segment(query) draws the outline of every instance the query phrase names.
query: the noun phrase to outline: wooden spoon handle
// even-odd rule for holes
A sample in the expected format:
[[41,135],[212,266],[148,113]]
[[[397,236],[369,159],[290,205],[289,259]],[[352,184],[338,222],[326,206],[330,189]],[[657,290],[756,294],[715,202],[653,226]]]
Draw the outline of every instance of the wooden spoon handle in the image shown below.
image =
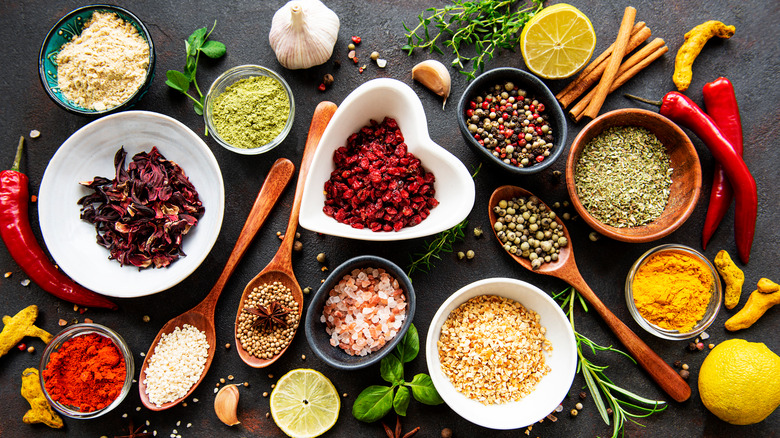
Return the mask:
[[287,185],[291,179],[294,172],[294,164],[286,158],[280,158],[272,166],[258,194],[226,264],[219,278],[206,298],[198,306],[213,309],[222,290],[245,253],[249,245],[267,218],[272,208],[276,203]]
[[300,210],[305,180],[312,163],[314,154],[324,131],[337,109],[337,105],[328,101],[322,101],[316,107],[313,115],[303,153],[302,160],[297,181],[295,194],[290,216],[283,240],[276,254],[264,271],[277,270],[285,271],[288,275],[293,276],[291,262],[291,256]]
[[579,291],[603,319],[632,356],[639,364],[661,388],[677,402],[682,402],[688,399],[691,394],[690,386],[674,369],[659,356],[611,311],[604,304],[590,288],[580,274],[576,274],[566,279],[573,287]]

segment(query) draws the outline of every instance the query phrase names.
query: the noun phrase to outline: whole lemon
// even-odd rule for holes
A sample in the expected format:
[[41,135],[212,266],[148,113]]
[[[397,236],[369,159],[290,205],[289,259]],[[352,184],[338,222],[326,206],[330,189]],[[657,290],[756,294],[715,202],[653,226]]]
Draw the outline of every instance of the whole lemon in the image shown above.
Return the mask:
[[780,404],[780,357],[762,343],[753,343],[740,339],[733,339],[721,343],[711,351],[701,366],[698,383],[700,397],[704,405],[714,414],[726,422],[737,425],[746,425],[760,422],[772,413]]

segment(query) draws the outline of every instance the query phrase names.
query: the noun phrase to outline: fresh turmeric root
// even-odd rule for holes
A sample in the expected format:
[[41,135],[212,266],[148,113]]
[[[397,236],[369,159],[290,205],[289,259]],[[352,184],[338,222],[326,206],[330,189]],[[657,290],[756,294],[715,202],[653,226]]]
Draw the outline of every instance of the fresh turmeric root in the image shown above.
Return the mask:
[[739,312],[726,321],[725,328],[730,331],[734,331],[744,329],[753,325],[767,310],[775,305],[780,304],[780,285],[766,278],[762,278],[758,283],[758,289],[752,292],[745,305]]
[[685,41],[678,51],[675,60],[675,70],[673,76],[673,81],[679,91],[684,91],[688,89],[692,79],[692,64],[701,51],[704,45],[713,37],[717,37],[727,39],[734,35],[735,31],[735,26],[727,26],[721,22],[712,20],[705,22],[695,27],[684,35]]
[[733,309],[739,302],[745,277],[743,272],[732,260],[726,250],[719,251],[714,260],[714,264],[726,285],[724,304],[726,308]]

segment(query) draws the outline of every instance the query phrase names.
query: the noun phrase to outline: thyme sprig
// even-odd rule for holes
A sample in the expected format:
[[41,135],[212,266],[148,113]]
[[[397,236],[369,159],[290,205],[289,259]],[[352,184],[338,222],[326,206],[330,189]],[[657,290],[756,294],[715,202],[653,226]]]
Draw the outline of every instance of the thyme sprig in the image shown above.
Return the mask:
[[434,266],[434,259],[441,260],[440,253],[449,253],[453,252],[453,243],[464,240],[465,236],[465,230],[468,223],[468,219],[465,219],[450,229],[440,232],[430,243],[424,242],[425,250],[421,253],[416,253],[410,256],[411,261],[407,269],[407,275],[411,277],[411,274],[419,270],[427,274]]
[[595,364],[585,357],[584,351],[588,349],[594,354],[598,351],[608,351],[622,354],[636,364],[634,359],[626,353],[610,346],[606,347],[599,345],[576,331],[574,321],[574,303],[579,301],[584,311],[588,311],[587,304],[578,292],[574,288],[570,287],[552,296],[560,303],[574,331],[577,346],[578,362],[577,372],[581,371],[599,412],[606,425],[610,424],[608,407],[611,411],[613,430],[612,438],[616,438],[622,432],[626,419],[642,426],[642,425],[633,419],[647,417],[657,412],[665,410],[667,406],[664,401],[647,399],[616,385],[606,376],[605,372],[608,367]]
[[[415,49],[427,50],[431,53],[445,54],[439,46],[440,42],[445,46],[450,48],[455,57],[450,64],[459,68],[461,73],[469,79],[474,79],[477,73],[483,71],[485,62],[493,59],[497,49],[514,50],[520,39],[520,32],[527,21],[544,8],[542,0],[531,0],[531,5],[515,0],[454,0],[453,3],[442,8],[429,8],[418,15],[419,24],[413,29],[403,23],[407,43],[400,48],[411,55]],[[463,65],[472,61],[472,69],[467,71]],[[431,27],[437,29],[438,33],[431,38]],[[463,52],[474,52],[472,57]]]

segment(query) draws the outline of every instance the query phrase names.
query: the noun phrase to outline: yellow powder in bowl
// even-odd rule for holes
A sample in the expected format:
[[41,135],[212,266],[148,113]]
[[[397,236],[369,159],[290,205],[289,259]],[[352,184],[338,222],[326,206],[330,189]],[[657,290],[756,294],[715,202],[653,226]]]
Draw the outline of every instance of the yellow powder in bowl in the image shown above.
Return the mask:
[[650,257],[637,271],[633,279],[632,287],[634,302],[641,316],[650,323],[667,330],[689,331],[703,318],[710,300],[713,278],[709,269],[703,262],[691,256],[675,252],[661,252]]

